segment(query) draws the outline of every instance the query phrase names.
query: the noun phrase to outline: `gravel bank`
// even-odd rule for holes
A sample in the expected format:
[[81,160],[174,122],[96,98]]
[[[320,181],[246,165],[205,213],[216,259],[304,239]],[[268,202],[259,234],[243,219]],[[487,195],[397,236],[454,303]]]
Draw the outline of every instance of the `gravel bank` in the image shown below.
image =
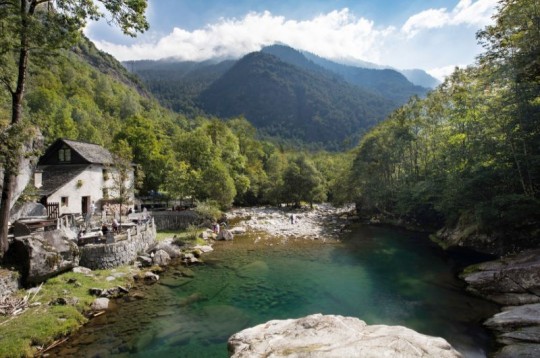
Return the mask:
[[[246,228],[248,232],[266,232],[273,236],[285,238],[305,238],[318,240],[337,239],[340,233],[344,231],[351,215],[353,212],[353,206],[348,206],[337,208],[327,204],[322,204],[318,205],[314,205],[313,209],[307,208],[298,209],[267,207],[241,208],[233,209],[227,213],[227,219],[230,220],[238,219],[242,220],[238,226]],[[290,217],[294,215],[294,222]]]

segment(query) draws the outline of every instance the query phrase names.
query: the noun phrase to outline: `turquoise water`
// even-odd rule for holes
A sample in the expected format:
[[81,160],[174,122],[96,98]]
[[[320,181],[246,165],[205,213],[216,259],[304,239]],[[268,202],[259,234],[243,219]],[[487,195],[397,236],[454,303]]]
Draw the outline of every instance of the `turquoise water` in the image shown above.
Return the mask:
[[52,352],[53,356],[102,357],[228,357],[226,342],[229,336],[242,329],[273,319],[295,318],[315,313],[355,316],[371,324],[405,325],[422,333],[445,338],[467,357],[483,357],[490,348],[491,339],[481,325],[482,321],[495,312],[495,306],[466,294],[462,283],[455,276],[456,268],[470,260],[462,255],[446,253],[418,234],[386,228],[357,226],[339,242],[329,242],[298,240],[258,239],[251,237],[238,237],[232,242],[216,243],[214,253],[205,255],[205,265],[191,267],[188,273],[180,267],[173,268],[163,275],[159,284],[141,289],[146,298],[142,300],[126,299],[112,312],[96,318],[66,344]]

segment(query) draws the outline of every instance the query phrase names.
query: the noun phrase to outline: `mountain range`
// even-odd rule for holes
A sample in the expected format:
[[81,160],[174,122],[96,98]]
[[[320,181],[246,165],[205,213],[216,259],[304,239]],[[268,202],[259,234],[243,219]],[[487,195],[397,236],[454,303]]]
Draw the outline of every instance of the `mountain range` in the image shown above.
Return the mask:
[[390,69],[364,68],[341,64],[282,45],[273,45],[245,56],[238,60],[191,62],[178,62],[173,60],[147,61],[131,61],[123,63],[128,70],[137,74],[161,103],[177,112],[192,116],[203,114],[216,116],[224,119],[243,116],[257,128],[262,136],[276,138],[290,143],[330,149],[341,149],[353,146],[362,133],[383,119],[393,110],[403,104],[413,95],[424,96],[429,89],[413,84],[400,72]]

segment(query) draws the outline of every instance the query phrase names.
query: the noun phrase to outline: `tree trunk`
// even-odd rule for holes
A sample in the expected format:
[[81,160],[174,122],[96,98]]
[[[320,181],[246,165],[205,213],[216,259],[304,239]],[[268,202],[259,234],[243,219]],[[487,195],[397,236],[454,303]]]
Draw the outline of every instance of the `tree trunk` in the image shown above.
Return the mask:
[[4,173],[4,177],[3,184],[1,200],[0,213],[0,259],[2,259],[9,246],[8,237],[8,224],[10,216],[10,205],[12,198],[14,189],[14,185],[16,181],[16,175],[12,174],[11,170],[6,169]]
[[[0,207],[0,260],[2,260],[9,246],[8,237],[10,210],[11,202],[17,179],[17,174],[19,161],[18,150],[22,143],[16,143],[14,147],[15,151],[7,154],[15,157],[9,164],[5,163],[4,168],[4,175]],[[20,46],[18,63],[17,84],[16,90],[12,92],[12,116],[11,125],[13,126],[19,123],[22,119],[22,110],[23,100],[26,82],[27,68],[29,53],[29,44],[27,34],[28,25],[27,2],[21,0],[21,20],[22,28],[20,40]],[[33,7],[29,10],[33,11]]]

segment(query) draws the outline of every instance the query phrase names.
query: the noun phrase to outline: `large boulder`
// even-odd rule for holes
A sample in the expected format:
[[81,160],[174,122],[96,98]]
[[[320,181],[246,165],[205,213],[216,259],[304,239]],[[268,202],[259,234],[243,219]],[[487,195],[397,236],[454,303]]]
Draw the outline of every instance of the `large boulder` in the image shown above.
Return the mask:
[[110,300],[108,298],[100,297],[101,298],[96,298],[92,304],[91,305],[91,309],[94,311],[98,311],[107,310],[109,307]]
[[234,238],[233,234],[228,230],[221,230],[217,236],[216,240],[219,240],[232,241]]
[[525,327],[540,326],[540,304],[531,304],[504,308],[503,311],[495,315],[486,321],[485,325],[497,331],[508,332],[516,330]]
[[171,259],[178,258],[180,257],[182,252],[178,246],[178,245],[174,244],[172,238],[170,238],[156,244],[153,250],[157,251],[162,250],[166,252],[169,256]]
[[152,259],[153,260],[153,264],[160,266],[166,266],[170,263],[171,259],[169,255],[166,251],[159,249],[161,250],[156,251]]
[[356,318],[331,315],[314,314],[300,319],[275,320],[247,329],[235,334],[229,338],[228,347],[230,355],[235,358],[248,357],[361,357],[365,358],[392,357],[441,357],[462,357],[445,339],[423,335],[403,326],[368,325],[363,321]]
[[494,357],[536,357],[540,351],[540,250],[531,250],[502,258],[498,260],[486,262],[467,268],[461,276],[468,284],[469,291],[503,305],[508,305],[502,311],[486,321],[485,325],[496,333],[497,341],[505,345]]
[[21,218],[40,217],[47,217],[47,210],[43,204],[39,203],[29,202],[20,204],[16,203],[11,211],[10,221],[14,222]]
[[485,325],[497,333],[497,341],[505,346],[493,355],[497,358],[524,357],[540,357],[540,304],[529,304],[520,306],[504,308],[502,312],[497,314],[485,322]]
[[514,305],[540,303],[540,250],[524,251],[519,254],[502,258],[498,260],[483,263],[467,268],[461,276],[468,284],[468,290],[478,295],[496,302],[502,305]]
[[80,256],[78,247],[74,242],[65,237],[65,233],[59,230],[36,233],[31,236],[21,237],[15,237],[6,256],[8,262],[18,267],[22,275],[22,282],[25,284],[36,284],[44,281],[51,277],[72,269],[78,265]]

